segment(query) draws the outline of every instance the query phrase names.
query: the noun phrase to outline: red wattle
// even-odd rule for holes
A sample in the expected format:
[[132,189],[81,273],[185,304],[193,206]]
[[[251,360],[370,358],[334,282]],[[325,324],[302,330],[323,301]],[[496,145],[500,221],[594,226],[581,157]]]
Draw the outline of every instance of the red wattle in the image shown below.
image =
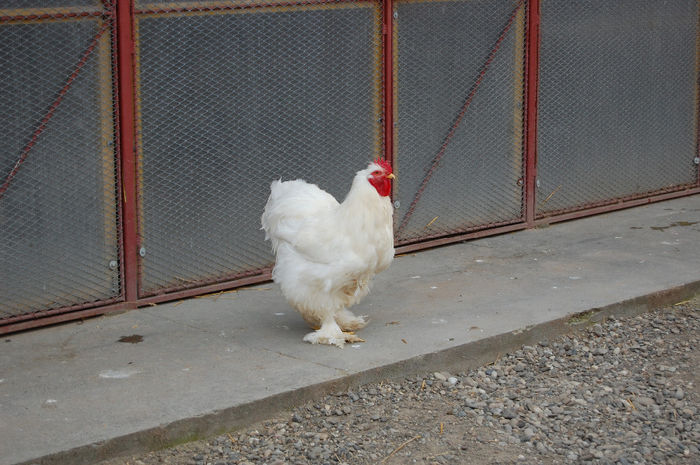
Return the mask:
[[369,180],[370,184],[374,187],[380,196],[385,197],[389,195],[391,191],[391,182],[387,177],[381,176],[383,177],[371,177]]

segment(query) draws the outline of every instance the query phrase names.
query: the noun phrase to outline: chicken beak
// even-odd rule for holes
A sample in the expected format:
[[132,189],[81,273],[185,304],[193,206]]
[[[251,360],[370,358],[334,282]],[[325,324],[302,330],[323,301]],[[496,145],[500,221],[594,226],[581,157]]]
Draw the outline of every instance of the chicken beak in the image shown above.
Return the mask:
[[392,180],[396,178],[396,176],[392,173],[386,176],[388,179],[392,179]]

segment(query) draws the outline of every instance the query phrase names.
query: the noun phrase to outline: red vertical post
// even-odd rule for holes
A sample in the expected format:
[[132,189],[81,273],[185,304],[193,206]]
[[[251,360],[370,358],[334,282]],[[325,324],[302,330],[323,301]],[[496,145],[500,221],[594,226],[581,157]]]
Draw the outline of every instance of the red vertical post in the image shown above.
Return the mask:
[[540,0],[529,0],[528,7],[527,30],[527,43],[526,48],[527,52],[526,69],[526,138],[525,201],[525,219],[528,227],[533,227],[536,213],[535,209],[537,170],[537,106],[539,74],[540,24]]
[[123,285],[126,302],[132,302],[138,300],[138,263],[137,254],[138,244],[137,205],[137,186],[135,118],[134,57],[133,0],[117,0],[117,48],[119,108],[120,167],[121,171],[122,230],[123,262],[124,281]]
[[394,68],[393,59],[393,0],[383,0],[383,61],[384,83],[384,157],[389,163],[393,165],[394,151],[394,117],[393,113],[394,103],[393,88],[394,84],[393,79]]
[[697,21],[696,46],[696,115],[695,113],[696,121],[696,149],[694,162],[696,166],[696,183],[699,188],[700,186],[700,1],[698,4],[697,16]]

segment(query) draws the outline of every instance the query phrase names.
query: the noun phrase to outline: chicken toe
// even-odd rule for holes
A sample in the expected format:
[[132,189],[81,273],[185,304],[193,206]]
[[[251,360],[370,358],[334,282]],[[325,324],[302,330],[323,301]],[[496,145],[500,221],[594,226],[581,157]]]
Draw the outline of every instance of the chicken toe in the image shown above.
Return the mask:
[[319,329],[305,335],[303,341],[313,344],[318,344],[335,345],[341,348],[343,347],[346,341],[346,336],[332,317],[324,321]]
[[345,342],[351,343],[360,342],[366,342],[365,340],[355,335],[354,333],[350,332],[344,332],[345,338]]

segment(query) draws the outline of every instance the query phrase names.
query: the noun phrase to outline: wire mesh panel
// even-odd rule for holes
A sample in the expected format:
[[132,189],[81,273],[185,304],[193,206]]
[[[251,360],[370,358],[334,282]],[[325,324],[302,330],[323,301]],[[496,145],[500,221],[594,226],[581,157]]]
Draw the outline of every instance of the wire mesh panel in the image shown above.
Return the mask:
[[302,178],[320,186],[342,200],[356,171],[382,152],[381,10],[379,2],[308,3],[283,7],[261,6],[260,2],[241,4],[219,2],[217,8],[179,3],[173,9],[159,3],[157,9],[137,10],[137,74],[139,119],[141,275],[140,293],[145,296],[251,274],[271,265],[273,259],[260,227],[260,218],[272,180]]
[[396,2],[396,16],[397,150],[395,165],[399,174],[395,192],[400,203],[396,213],[398,240],[403,242],[467,231],[481,226],[518,221],[522,217],[523,135],[523,89],[525,2],[509,0],[493,1],[466,0],[462,1]]
[[547,0],[542,2],[538,138],[538,173],[539,183],[537,212],[540,216],[674,188],[694,183],[697,178],[697,166],[693,164],[696,147],[697,38],[698,4],[696,0],[655,1],[651,0]]
[[[116,197],[116,181],[112,100],[111,17],[108,11],[75,19],[64,19],[47,16],[39,18],[29,6],[42,6],[49,2],[12,1],[3,3],[0,14],[0,135],[0,321],[31,316],[40,311],[113,300],[121,296]],[[66,1],[64,6],[87,5],[95,7],[99,2]],[[62,13],[60,2],[51,2],[52,11]]]

